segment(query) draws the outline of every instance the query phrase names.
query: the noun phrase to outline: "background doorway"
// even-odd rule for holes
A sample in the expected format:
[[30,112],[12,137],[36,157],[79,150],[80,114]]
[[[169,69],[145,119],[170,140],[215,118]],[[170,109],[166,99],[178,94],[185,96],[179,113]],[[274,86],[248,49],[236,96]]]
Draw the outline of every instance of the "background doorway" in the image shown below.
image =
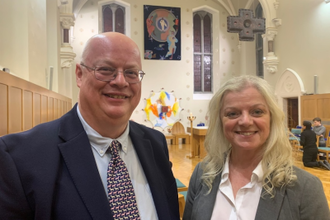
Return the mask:
[[298,98],[289,98],[287,99],[288,103],[287,105],[288,121],[288,128],[296,128],[297,125],[299,125],[298,105]]

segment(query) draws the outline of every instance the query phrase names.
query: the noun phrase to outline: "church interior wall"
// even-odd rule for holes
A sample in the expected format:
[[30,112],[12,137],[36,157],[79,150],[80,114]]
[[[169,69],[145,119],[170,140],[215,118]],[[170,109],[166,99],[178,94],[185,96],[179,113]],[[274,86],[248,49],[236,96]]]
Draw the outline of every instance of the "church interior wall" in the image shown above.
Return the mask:
[[0,65],[1,69],[5,67],[10,69],[12,73],[26,80],[29,80],[29,73],[28,64],[29,60],[28,55],[28,15],[27,11],[28,3],[27,1],[11,0],[13,1],[7,0],[0,2],[0,24],[1,30],[0,51],[1,49],[0,58]]
[[[1,37],[0,46],[1,50],[0,59],[0,66],[3,67],[9,68],[12,74],[41,86],[46,87],[45,70],[47,67],[48,60],[47,29],[47,5],[48,1],[30,0],[26,1],[14,0],[3,0],[0,5],[0,17]],[[53,11],[57,11],[57,7],[54,7]],[[53,26],[53,29],[57,29],[57,26]]]
[[33,0],[29,0],[28,3],[28,46],[29,44],[28,52],[29,64],[28,68],[29,74],[29,81],[34,83],[38,85],[46,86],[45,75],[45,67],[47,67],[47,18],[46,1]]
[[[63,76],[59,75],[61,69],[60,60],[60,49],[62,40],[60,24],[59,17],[59,12],[57,9],[57,1],[47,1],[47,34],[46,39],[47,37],[47,63],[45,68],[45,72],[49,75],[51,66],[53,69],[53,86],[52,90],[58,92],[62,91],[66,88],[63,88],[64,84],[60,83]],[[49,88],[49,80],[45,80],[48,84],[45,88]],[[64,95],[66,94],[61,93]]]
[[303,82],[307,93],[313,93],[314,89],[314,75],[318,75],[318,93],[330,93],[330,88],[328,85],[330,54],[329,56],[330,44],[329,38],[330,34],[329,26],[330,22],[330,4],[327,4],[323,1],[295,0],[288,1],[281,1],[276,15],[282,20],[282,25],[278,27],[278,33],[275,39],[275,44],[274,52],[279,58],[278,72],[274,74],[270,74],[266,79],[274,85],[282,74],[288,67],[298,73]]
[[[189,125],[186,115],[192,112],[197,116],[196,122],[205,122],[208,100],[194,100],[193,93],[193,54],[192,9],[206,6],[218,12],[217,27],[213,36],[213,42],[215,46],[214,75],[213,90],[217,90],[221,84],[233,76],[243,74],[255,74],[255,61],[254,42],[242,42],[239,49],[238,34],[227,33],[226,19],[229,13],[218,1],[191,0],[147,1],[126,0],[131,6],[131,37],[138,45],[142,55],[144,46],[143,39],[143,5],[175,6],[181,8],[181,44],[182,57],[180,61],[143,60],[143,69],[147,74],[143,82],[142,99],[131,119],[144,124],[144,99],[149,97],[151,90],[159,91],[163,88],[167,91],[174,91],[177,97],[181,99],[181,105],[184,109],[181,117],[185,126]],[[49,1],[31,0],[26,1],[14,0],[3,0],[0,6],[0,26],[2,30],[0,44],[1,51],[0,58],[0,67],[8,67],[15,75],[41,86],[46,87],[45,70],[49,70],[49,66],[54,66],[54,74],[58,74],[61,70],[59,55],[59,49],[61,41],[61,34],[59,24],[59,9]],[[328,74],[330,41],[329,40],[330,5],[322,1],[299,0],[281,1],[277,0],[278,6],[276,13],[282,24],[277,29],[277,34],[274,41],[274,51],[279,60],[277,73],[268,73],[265,69],[265,79],[274,87],[284,71],[289,68],[298,73],[303,82],[307,93],[313,93],[313,75],[319,75],[319,93],[329,93],[330,89],[327,85]],[[88,0],[77,15],[73,30],[72,47],[77,55],[75,62],[79,62],[80,55],[84,44],[89,37],[98,33],[97,0]],[[54,90],[60,93],[63,89],[60,82],[62,75],[54,75]],[[73,103],[77,102],[77,96],[79,91],[76,87],[73,74],[72,97]]]
[[233,63],[238,62],[236,61],[240,62],[239,65],[240,69],[238,73],[234,75],[240,76],[238,75],[256,75],[256,62],[255,45],[255,41],[245,41],[243,42],[237,43],[241,49],[240,50],[239,55],[240,53],[240,59],[238,60],[232,60]]
[[[144,41],[143,30],[144,26],[143,13],[143,9],[144,5],[172,6],[181,8],[181,60],[177,61],[163,60],[146,60],[142,58],[142,65],[146,75],[142,82],[143,86],[142,92],[141,101],[132,117],[135,121],[149,125],[145,120],[145,114],[142,110],[145,105],[144,99],[149,98],[151,91],[157,92],[164,88],[164,90],[169,92],[174,91],[177,98],[181,98],[180,105],[184,109],[181,114],[181,120],[185,126],[190,125],[187,117],[191,111],[197,118],[195,123],[206,122],[207,109],[209,99],[203,100],[196,100],[193,96],[193,39],[192,22],[193,17],[192,12],[195,8],[206,7],[218,12],[218,20],[213,21],[219,24],[214,31],[217,35],[213,34],[214,54],[214,67],[213,65],[214,76],[213,89],[217,90],[221,83],[233,76],[239,74],[240,58],[240,54],[238,48],[238,34],[227,33],[227,25],[226,27],[228,13],[220,4],[216,2],[196,0],[191,1],[187,0],[182,1],[170,0],[165,3],[162,1],[144,1],[126,0],[131,6],[131,38],[138,44],[142,57],[144,53]],[[98,32],[98,24],[97,20],[98,6],[97,1],[88,0],[84,5],[77,16],[74,29],[74,40],[71,45],[77,55],[75,62],[79,62],[83,46],[87,39]],[[74,95],[78,95],[78,89],[74,86],[75,90]]]

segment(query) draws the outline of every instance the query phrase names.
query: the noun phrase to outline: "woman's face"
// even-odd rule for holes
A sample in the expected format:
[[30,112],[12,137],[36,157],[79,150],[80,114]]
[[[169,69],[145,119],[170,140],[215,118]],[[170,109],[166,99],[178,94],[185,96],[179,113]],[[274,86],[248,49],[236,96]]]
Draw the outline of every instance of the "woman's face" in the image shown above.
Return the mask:
[[235,150],[248,150],[257,151],[261,150],[269,135],[270,129],[270,114],[268,106],[264,97],[260,94],[258,90],[250,86],[238,92],[230,92],[225,95],[223,101],[223,106],[221,110],[221,119],[225,136]]

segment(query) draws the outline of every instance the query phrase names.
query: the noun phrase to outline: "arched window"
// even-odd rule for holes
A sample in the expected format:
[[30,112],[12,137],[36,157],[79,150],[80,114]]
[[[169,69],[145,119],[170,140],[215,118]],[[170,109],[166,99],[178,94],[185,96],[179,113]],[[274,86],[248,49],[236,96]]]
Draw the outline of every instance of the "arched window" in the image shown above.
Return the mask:
[[208,93],[212,92],[212,66],[213,62],[212,45],[212,14],[205,11],[197,11],[193,13],[193,18],[194,56],[194,93]]
[[125,8],[121,6],[114,3],[110,4],[104,5],[102,7],[103,25],[102,32],[117,32],[125,34]]
[[[263,60],[263,42],[262,33],[257,33],[256,36],[256,72],[258,77],[264,78]],[[260,3],[259,3],[256,8],[255,11],[255,17],[260,18],[263,16],[263,11]]]
[[130,8],[130,4],[121,0],[103,0],[105,1],[100,1],[98,2],[99,26],[99,33],[106,32],[117,32],[122,33],[128,36],[130,36],[130,13],[131,15]]
[[103,11],[103,32],[112,32],[113,30],[113,16],[112,9],[109,7],[105,7]]

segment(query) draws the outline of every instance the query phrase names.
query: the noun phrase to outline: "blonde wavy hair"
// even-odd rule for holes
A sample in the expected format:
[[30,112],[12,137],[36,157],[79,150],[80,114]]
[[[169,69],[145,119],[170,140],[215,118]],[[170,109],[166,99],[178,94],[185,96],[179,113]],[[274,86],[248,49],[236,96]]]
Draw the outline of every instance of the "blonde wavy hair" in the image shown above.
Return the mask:
[[208,154],[203,161],[203,171],[202,180],[209,187],[209,192],[211,191],[214,178],[222,172],[226,158],[226,155],[231,151],[231,145],[225,137],[220,114],[223,106],[223,97],[230,92],[238,92],[250,86],[256,88],[265,99],[270,111],[270,134],[264,145],[262,161],[261,162],[264,171],[263,182],[263,189],[274,198],[275,194],[274,188],[292,184],[297,178],[293,171],[292,150],[288,137],[287,128],[284,121],[284,114],[277,104],[276,98],[269,84],[264,80],[256,76],[244,75],[238,77],[232,78],[223,85],[212,98],[209,104],[209,124],[205,142],[205,147]]

